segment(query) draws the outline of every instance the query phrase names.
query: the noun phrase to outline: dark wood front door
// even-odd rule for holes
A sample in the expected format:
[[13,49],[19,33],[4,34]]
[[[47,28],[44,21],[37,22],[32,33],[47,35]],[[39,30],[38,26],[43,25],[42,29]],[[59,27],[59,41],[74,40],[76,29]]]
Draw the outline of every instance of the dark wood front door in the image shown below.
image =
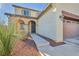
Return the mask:
[[36,24],[33,20],[31,23],[31,33],[36,33]]

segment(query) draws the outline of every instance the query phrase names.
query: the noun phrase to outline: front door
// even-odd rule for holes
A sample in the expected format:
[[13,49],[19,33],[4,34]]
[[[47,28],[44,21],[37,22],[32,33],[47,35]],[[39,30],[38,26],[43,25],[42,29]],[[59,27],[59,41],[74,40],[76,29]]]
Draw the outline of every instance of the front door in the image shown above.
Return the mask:
[[33,21],[31,21],[31,33],[36,33],[36,23]]

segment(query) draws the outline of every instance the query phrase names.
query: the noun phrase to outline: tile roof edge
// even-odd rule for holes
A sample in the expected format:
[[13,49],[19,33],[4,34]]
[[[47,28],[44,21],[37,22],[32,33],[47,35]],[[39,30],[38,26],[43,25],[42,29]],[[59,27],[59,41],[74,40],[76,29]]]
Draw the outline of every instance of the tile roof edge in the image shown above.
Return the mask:
[[19,15],[8,13],[4,13],[5,15],[12,16],[16,16],[28,18],[37,19],[37,17],[33,17],[21,15]]

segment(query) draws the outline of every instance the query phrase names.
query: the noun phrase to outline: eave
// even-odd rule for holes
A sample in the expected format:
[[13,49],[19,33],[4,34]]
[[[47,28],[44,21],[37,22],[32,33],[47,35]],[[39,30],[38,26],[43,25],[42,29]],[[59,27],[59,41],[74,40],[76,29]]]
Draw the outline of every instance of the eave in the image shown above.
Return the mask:
[[66,11],[62,11],[62,15],[63,15],[65,19],[71,19],[69,20],[79,21],[79,16],[72,13]]
[[51,3],[47,5],[47,6],[40,14],[37,18],[38,19],[42,16],[52,7]]
[[33,17],[21,15],[11,14],[9,13],[5,13],[5,15],[12,16],[18,17],[22,17],[32,19],[38,19],[35,17]]

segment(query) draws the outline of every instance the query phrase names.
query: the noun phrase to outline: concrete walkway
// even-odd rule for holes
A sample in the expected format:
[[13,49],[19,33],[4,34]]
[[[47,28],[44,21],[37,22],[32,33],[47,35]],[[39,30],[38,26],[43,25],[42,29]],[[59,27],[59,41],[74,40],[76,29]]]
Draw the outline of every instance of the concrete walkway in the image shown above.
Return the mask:
[[[34,34],[32,36],[37,46],[40,46],[40,47],[38,47],[38,50],[41,51],[42,53],[46,55],[49,55],[49,56],[79,56],[79,45],[76,45],[76,44],[67,41],[65,41],[66,44],[63,45],[57,46],[56,47],[53,47],[49,45],[48,42],[46,41],[42,38],[38,36],[36,34]],[[44,44],[44,45],[43,45]],[[40,45],[41,45],[41,46]]]
[[35,34],[31,34],[32,37],[36,44],[38,48],[49,44],[49,42],[47,41]]

